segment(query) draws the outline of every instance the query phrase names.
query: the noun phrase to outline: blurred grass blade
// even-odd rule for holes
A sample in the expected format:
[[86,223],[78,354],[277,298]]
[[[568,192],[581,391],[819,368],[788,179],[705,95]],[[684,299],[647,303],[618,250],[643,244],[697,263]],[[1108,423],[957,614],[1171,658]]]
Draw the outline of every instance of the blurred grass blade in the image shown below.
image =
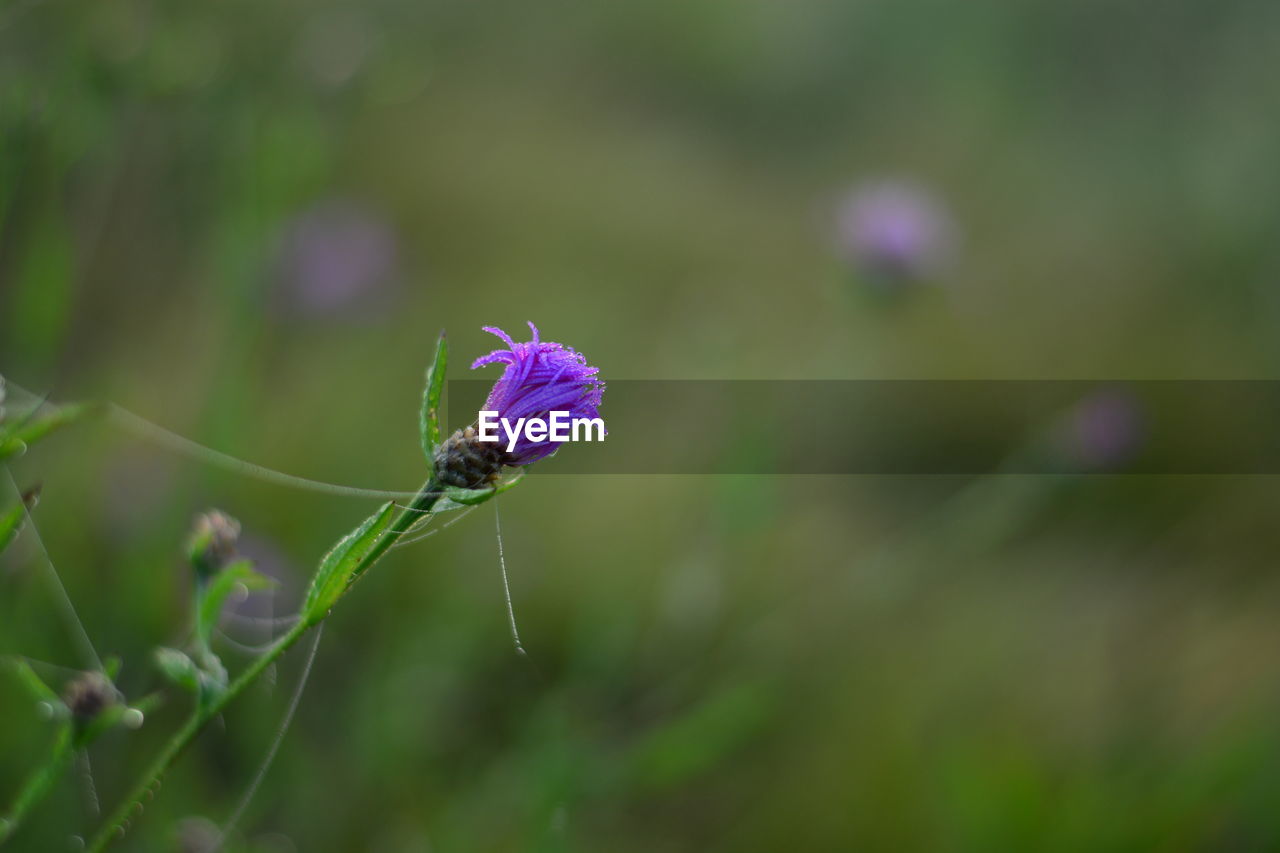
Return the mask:
[[766,728],[775,711],[776,687],[766,682],[748,682],[729,685],[709,694],[689,710],[641,740],[633,750],[632,769],[635,781],[648,789],[662,789],[682,784],[717,767],[734,752],[745,747]]
[[25,659],[15,658],[6,658],[5,662],[20,682],[28,691],[32,699],[38,702],[48,702],[56,706],[62,702],[56,692],[44,682]]
[[21,452],[27,447],[41,440],[57,430],[104,411],[103,406],[91,403],[62,405],[45,415],[31,414],[10,427],[0,426],[0,461]]
[[326,555],[312,580],[303,604],[303,620],[313,624],[320,620],[337,601],[362,570],[362,563],[373,554],[395,518],[395,502],[387,502],[351,533],[338,542],[332,550]]
[[443,390],[447,364],[447,340],[443,331],[438,338],[434,361],[427,372],[420,417],[420,438],[423,451],[429,464],[433,464],[434,451],[442,439],[439,421],[439,409]]
[[210,645],[213,630],[216,626],[223,607],[227,599],[238,585],[243,585],[249,590],[259,590],[271,588],[277,584],[274,580],[255,571],[249,560],[239,560],[228,565],[213,576],[203,590],[198,592],[195,632],[202,649]]
[[48,754],[23,783],[7,814],[0,816],[0,846],[6,841],[24,820],[27,813],[45,797],[70,764],[75,754],[73,727],[66,721],[58,726],[54,742]]
[[33,180],[42,193],[42,201],[23,215],[30,219],[20,244],[12,247],[18,252],[16,268],[5,271],[13,280],[5,284],[13,290],[8,296],[6,314],[20,319],[5,330],[16,352],[23,352],[29,364],[52,364],[55,354],[65,341],[74,295],[76,247],[71,224],[66,210],[55,199],[60,179],[46,167]]
[[0,554],[4,551],[18,535],[27,517],[29,511],[33,510],[38,500],[41,487],[37,486],[25,492],[14,506],[4,511],[0,518]]

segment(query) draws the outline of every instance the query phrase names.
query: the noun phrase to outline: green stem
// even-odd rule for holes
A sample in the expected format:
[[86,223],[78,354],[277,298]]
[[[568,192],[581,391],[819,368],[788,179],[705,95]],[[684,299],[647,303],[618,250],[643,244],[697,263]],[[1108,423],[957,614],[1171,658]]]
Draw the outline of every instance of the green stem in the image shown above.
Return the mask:
[[[217,697],[197,708],[142,775],[138,783],[122,803],[109,817],[87,848],[87,853],[100,853],[115,840],[124,836],[134,810],[140,810],[144,801],[171,765],[191,743],[209,721],[218,716],[268,668],[313,627],[326,617],[322,615],[313,619],[301,619],[266,651],[256,659]],[[360,562],[358,572],[362,573],[375,563],[397,540],[437,502],[442,494],[433,477],[423,488],[408,507],[394,521],[386,533]]]
[[71,723],[65,723],[60,726],[52,749],[46,761],[29,776],[20,789],[8,814],[0,818],[0,846],[4,843],[16,830],[32,807],[42,800],[73,758],[75,753]]

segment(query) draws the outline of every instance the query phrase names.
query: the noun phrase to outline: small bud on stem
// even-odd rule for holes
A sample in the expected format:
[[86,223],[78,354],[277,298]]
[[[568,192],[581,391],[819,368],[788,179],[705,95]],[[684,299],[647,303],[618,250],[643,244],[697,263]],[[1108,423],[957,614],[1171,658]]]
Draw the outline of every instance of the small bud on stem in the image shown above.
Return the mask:
[[235,546],[240,533],[240,526],[239,522],[218,510],[211,510],[197,516],[191,536],[188,542],[188,556],[200,577],[207,577],[217,573],[235,558]]
[[77,723],[82,724],[90,722],[104,710],[118,701],[118,695],[114,687],[104,674],[96,671],[87,671],[69,683],[65,688],[62,699]]

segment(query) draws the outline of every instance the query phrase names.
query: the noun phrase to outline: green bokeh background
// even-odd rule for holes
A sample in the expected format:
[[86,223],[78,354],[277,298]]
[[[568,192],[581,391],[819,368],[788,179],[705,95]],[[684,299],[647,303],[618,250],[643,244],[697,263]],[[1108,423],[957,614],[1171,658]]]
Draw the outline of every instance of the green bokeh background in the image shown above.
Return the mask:
[[[1267,2],[1091,0],[628,2],[111,2],[8,0],[0,8],[0,372],[54,400],[109,399],[206,445],[293,475],[374,488],[414,489],[425,476],[415,425],[422,373],[439,329],[449,329],[455,376],[493,343],[478,327],[537,321],[547,338],[571,343],[612,379],[1271,378],[1280,364],[1280,85],[1280,6]],[[244,851],[613,851],[1270,849],[1280,844],[1280,594],[1275,574],[1280,486],[1269,477],[557,477],[554,460],[499,501],[515,604],[529,660],[512,654],[489,505],[439,536],[392,554],[334,611],[297,719],[230,849]],[[123,657],[122,690],[137,697],[159,686],[150,649],[181,642],[189,619],[180,544],[195,512],[216,505],[243,521],[247,550],[284,581],[274,612],[289,612],[312,565],[371,505],[238,477],[96,423],[51,437],[10,466],[19,484],[44,483],[38,528],[98,650]],[[952,212],[961,242],[944,274],[889,301],[862,287],[831,246],[830,207],[851,184],[897,174],[930,187]],[[302,664],[297,652],[183,756],[120,849],[179,851],[196,820],[224,821],[266,750]],[[355,200],[396,234],[399,265],[385,305],[311,314],[278,304],[277,253],[290,221],[330,199]],[[28,534],[0,559],[0,651],[82,667]],[[109,808],[180,720],[186,700],[175,692],[138,733],[114,733],[91,751],[96,792]],[[16,683],[0,682],[0,802],[8,799],[52,733]],[[13,850],[61,850],[96,824],[73,773],[12,843]]]

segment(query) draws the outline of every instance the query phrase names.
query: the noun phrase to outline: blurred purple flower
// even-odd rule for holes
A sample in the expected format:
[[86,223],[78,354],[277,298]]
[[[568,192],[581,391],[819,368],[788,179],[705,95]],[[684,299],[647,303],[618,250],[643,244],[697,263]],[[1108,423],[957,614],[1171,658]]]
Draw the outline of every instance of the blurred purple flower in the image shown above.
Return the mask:
[[[485,402],[485,411],[494,411],[514,423],[517,418],[546,417],[550,411],[568,411],[571,418],[596,418],[605,386],[597,377],[598,368],[589,366],[581,354],[559,343],[540,341],[537,327],[528,322],[534,338],[530,342],[516,343],[503,330],[484,326],[484,330],[501,338],[510,348],[496,350],[474,361],[472,370],[495,362],[507,365]],[[562,442],[544,441],[532,443],[522,436],[515,448],[503,461],[509,465],[526,465],[550,455]]]
[[313,314],[336,314],[356,306],[371,307],[387,297],[397,265],[398,250],[395,235],[386,223],[366,208],[347,201],[329,201],[318,205],[301,214],[286,226],[280,247],[279,266],[281,294],[289,305]]
[[1121,391],[1108,390],[1097,392],[1083,399],[1075,406],[1070,419],[1070,442],[1072,451],[1078,462],[1093,470],[1113,469],[1129,461],[1141,446],[1145,432],[1141,409],[1137,401],[1131,394]]
[[950,258],[954,243],[954,224],[939,200],[921,186],[905,181],[883,180],[862,185],[852,190],[838,208],[836,219],[836,237],[839,249],[847,261],[863,273],[883,283],[900,283],[937,274]]

